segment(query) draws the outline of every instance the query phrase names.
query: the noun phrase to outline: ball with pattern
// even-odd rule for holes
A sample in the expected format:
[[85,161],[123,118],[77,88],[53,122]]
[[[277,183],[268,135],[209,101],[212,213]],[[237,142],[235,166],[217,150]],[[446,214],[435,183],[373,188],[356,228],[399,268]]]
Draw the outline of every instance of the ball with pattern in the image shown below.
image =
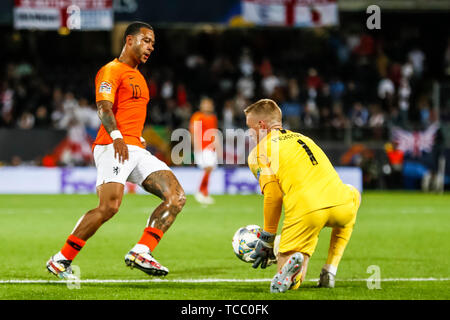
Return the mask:
[[232,240],[232,244],[235,255],[241,260],[245,262],[251,262],[249,257],[253,253],[254,249],[248,247],[248,244],[255,241],[259,238],[261,232],[261,228],[257,225],[248,225],[238,229],[234,235]]

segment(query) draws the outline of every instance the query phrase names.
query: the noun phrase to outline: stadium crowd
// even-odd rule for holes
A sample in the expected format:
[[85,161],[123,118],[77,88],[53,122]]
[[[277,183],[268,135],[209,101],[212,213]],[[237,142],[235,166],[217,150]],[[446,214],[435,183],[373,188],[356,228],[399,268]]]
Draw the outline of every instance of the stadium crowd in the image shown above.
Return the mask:
[[[152,100],[148,119],[150,124],[160,124],[171,128],[184,127],[202,95],[208,95],[214,99],[223,128],[243,126],[242,110],[249,103],[261,97],[269,97],[275,100],[282,106],[287,123],[292,128],[304,128],[332,126],[339,128],[348,126],[365,127],[376,127],[391,122],[405,125],[409,120],[429,123],[434,117],[430,102],[429,92],[423,92],[422,81],[427,70],[427,58],[422,48],[406,42],[401,52],[393,52],[392,46],[368,34],[349,33],[345,34],[332,32],[325,39],[313,39],[313,47],[308,48],[286,43],[283,52],[269,47],[277,34],[264,35],[257,34],[253,41],[235,47],[230,55],[219,45],[224,36],[196,36],[196,45],[183,48],[184,54],[161,59],[161,52],[156,62],[142,68],[147,77]],[[2,72],[0,94],[0,127],[17,127],[23,129],[38,127],[68,128],[71,113],[88,127],[96,127],[100,123],[95,118],[92,84],[95,70],[88,70],[86,66],[38,66],[29,61],[10,61]],[[442,53],[443,71],[450,73],[450,40],[446,52]],[[52,81],[48,82],[43,72],[52,72]],[[156,48],[171,51],[177,48]]]
[[[244,108],[252,102],[263,97],[273,98],[281,106],[286,128],[301,130],[309,129],[334,130],[362,128],[369,129],[369,139],[377,135],[378,129],[393,125],[407,127],[410,123],[424,127],[435,121],[437,116],[431,103],[430,79],[450,75],[450,39],[442,56],[442,75],[428,71],[428,58],[423,48],[412,38],[389,40],[366,33],[332,30],[324,34],[292,30],[288,32],[273,30],[233,33],[200,32],[183,37],[178,33],[161,30],[157,46],[149,62],[140,69],[148,81],[151,99],[148,110],[147,124],[169,129],[188,128],[189,120],[202,96],[209,96],[214,100],[221,128],[245,128]],[[46,64],[31,61],[10,59],[1,75],[0,100],[0,128],[18,128],[22,129],[43,128],[68,129],[69,136],[94,138],[100,123],[95,108],[93,80],[99,67],[112,57],[97,61]],[[449,113],[443,109],[439,117],[444,121],[450,120]],[[332,134],[331,139],[341,137]]]

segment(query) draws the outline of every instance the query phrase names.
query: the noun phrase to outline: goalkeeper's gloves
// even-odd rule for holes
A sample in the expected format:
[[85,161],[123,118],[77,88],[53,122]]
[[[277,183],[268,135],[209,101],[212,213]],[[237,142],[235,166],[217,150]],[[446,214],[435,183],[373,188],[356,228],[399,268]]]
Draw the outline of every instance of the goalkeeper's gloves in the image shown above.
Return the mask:
[[273,263],[276,259],[273,250],[276,234],[269,233],[263,230],[260,235],[258,240],[248,244],[248,247],[255,249],[253,254],[250,257],[251,261],[254,261],[252,267],[257,269],[260,264],[262,269],[266,268],[269,261],[269,265]]

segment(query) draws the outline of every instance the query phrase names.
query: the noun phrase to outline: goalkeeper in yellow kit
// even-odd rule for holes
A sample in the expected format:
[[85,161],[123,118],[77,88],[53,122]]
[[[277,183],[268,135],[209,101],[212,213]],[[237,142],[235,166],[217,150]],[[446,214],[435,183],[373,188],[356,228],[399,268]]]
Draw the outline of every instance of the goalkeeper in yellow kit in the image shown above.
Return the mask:
[[[332,228],[332,232],[327,260],[320,274],[319,287],[334,287],[334,280],[338,266],[353,229],[361,199],[357,189],[343,183],[324,152],[309,138],[299,133],[283,129],[281,110],[273,100],[262,99],[244,109],[247,124],[257,145],[250,153],[248,161],[251,170],[258,180],[264,197],[264,227],[259,239],[255,244],[255,251],[251,256],[254,268],[263,267],[277,259],[278,270],[271,283],[271,292],[284,292],[290,289],[297,289],[305,278],[308,262],[316,247],[321,229],[326,226]],[[274,255],[273,248],[282,208],[284,204],[285,216],[282,227],[277,258]]]

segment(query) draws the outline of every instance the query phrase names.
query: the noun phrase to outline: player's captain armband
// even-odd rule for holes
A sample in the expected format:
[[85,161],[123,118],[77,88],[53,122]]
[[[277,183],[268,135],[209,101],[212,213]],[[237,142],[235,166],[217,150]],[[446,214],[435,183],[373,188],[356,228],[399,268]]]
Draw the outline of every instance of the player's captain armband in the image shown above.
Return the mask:
[[112,90],[112,86],[109,82],[105,81],[102,81],[99,86],[98,94],[99,93],[111,94]]

